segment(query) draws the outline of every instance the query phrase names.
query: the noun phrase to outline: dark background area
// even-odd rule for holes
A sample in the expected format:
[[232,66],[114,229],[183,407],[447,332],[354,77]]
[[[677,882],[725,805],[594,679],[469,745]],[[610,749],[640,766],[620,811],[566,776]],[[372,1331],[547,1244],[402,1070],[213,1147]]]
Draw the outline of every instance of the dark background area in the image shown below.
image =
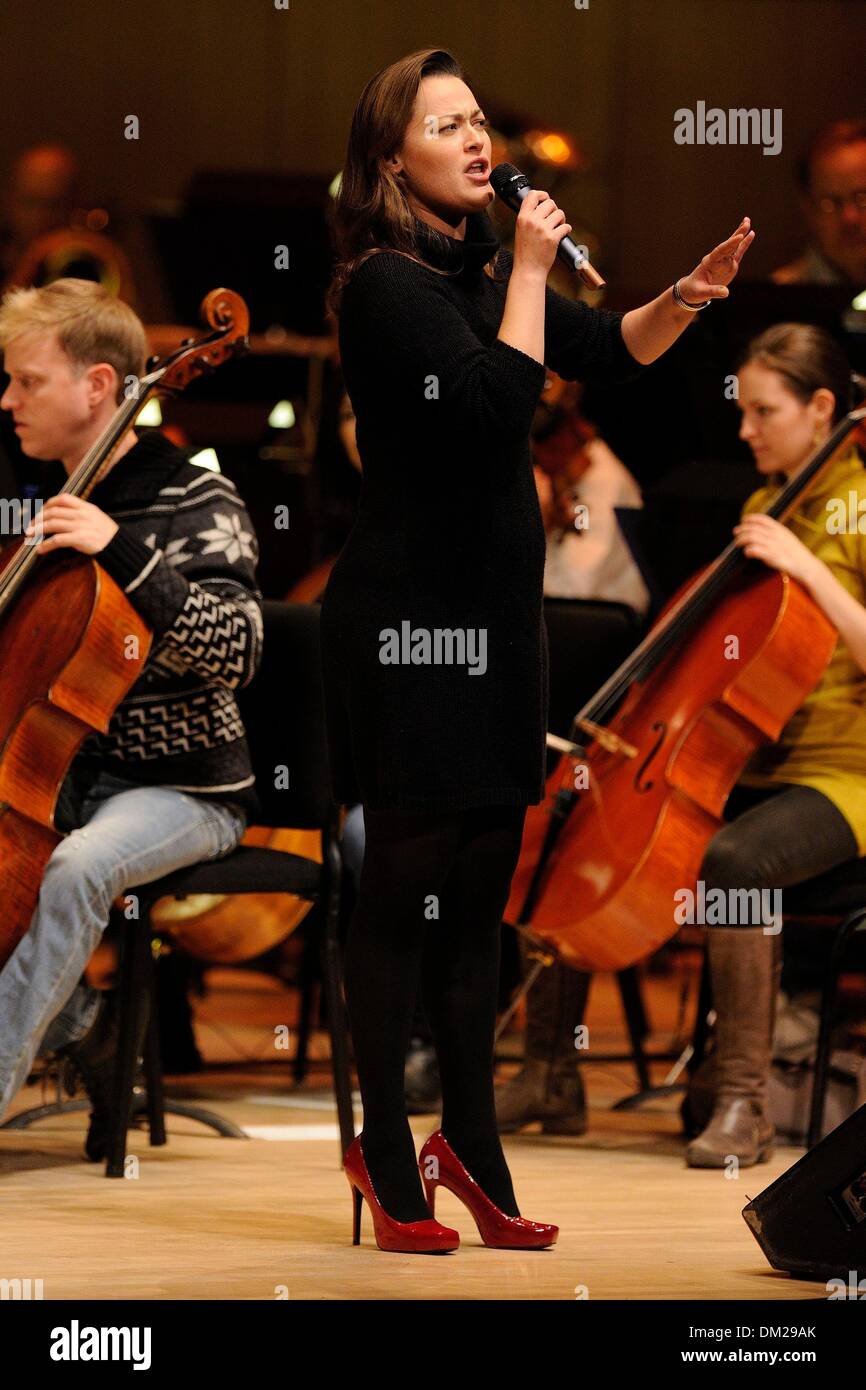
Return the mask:
[[[482,99],[529,113],[539,123],[576,132],[593,167],[563,186],[563,200],[601,236],[603,269],[616,287],[661,289],[749,213],[758,231],[748,274],[762,276],[796,252],[801,240],[793,186],[793,160],[809,133],[825,121],[859,112],[864,104],[863,54],[866,47],[866,6],[862,0],[589,0],[588,10],[576,10],[570,0],[493,0],[474,8],[459,0],[414,8],[386,0],[293,0],[281,11],[269,0],[149,0],[58,0],[39,8],[24,0],[4,0],[0,22],[0,63],[4,116],[0,129],[0,168],[25,145],[48,140],[65,142],[78,153],[92,197],[144,205],[176,201],[201,169],[304,174],[331,180],[341,166],[353,106],[370,75],[393,59],[428,44],[449,47],[461,60]],[[708,105],[783,108],[783,145],[779,155],[766,157],[758,147],[675,145],[674,110],[700,101]],[[124,117],[139,116],[140,139],[124,140]]]
[[[718,549],[755,477],[737,437],[737,411],[722,389],[737,348],[767,322],[795,316],[836,326],[841,299],[831,292],[766,290],[767,275],[802,249],[805,238],[795,196],[794,163],[810,133],[829,120],[863,113],[866,6],[862,0],[590,0],[585,10],[566,0],[467,6],[459,0],[411,10],[388,0],[292,0],[284,10],[269,0],[150,0],[56,0],[47,7],[7,0],[0,15],[0,177],[24,148],[46,141],[66,144],[81,161],[83,203],[109,209],[111,230],[129,245],[145,320],[192,322],[199,298],[216,283],[229,284],[247,297],[258,332],[277,322],[304,334],[323,330],[322,297],[329,273],[328,187],[341,166],[352,109],[367,79],[385,63],[426,44],[454,50],[488,112],[576,135],[589,165],[556,183],[556,197],[574,223],[598,237],[596,262],[609,281],[604,304],[625,310],[660,292],[750,214],[758,235],[730,301],[701,316],[669,354],[633,384],[586,393],[585,408],[647,491],[646,527],[659,529],[655,560],[673,562],[662,578],[665,589]],[[216,444],[222,464],[266,527],[275,499],[290,504],[293,527],[277,561],[263,537],[263,579],[275,595],[340,544],[350,520],[359,482],[334,435],[340,379],[329,363],[318,370],[287,354],[237,363],[191,391],[175,412],[194,444]],[[675,111],[706,106],[782,108],[781,153],[765,156],[760,146],[681,146],[674,142]],[[275,441],[266,416],[281,397],[316,416],[316,429]],[[289,269],[274,270],[273,247],[284,242],[291,250]],[[854,364],[865,370],[863,339],[848,342]],[[123,137],[128,117],[139,119],[139,138]]]

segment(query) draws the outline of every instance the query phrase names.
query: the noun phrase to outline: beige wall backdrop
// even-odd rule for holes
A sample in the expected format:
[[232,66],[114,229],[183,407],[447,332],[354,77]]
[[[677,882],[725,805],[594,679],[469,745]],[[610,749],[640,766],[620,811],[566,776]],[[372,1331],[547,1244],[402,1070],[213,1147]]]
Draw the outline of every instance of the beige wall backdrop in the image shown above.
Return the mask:
[[[866,0],[590,0],[585,10],[570,0],[442,0],[414,6],[391,0],[289,0],[285,10],[268,0],[47,0],[4,0],[0,17],[0,167],[29,143],[61,139],[79,152],[89,195],[136,202],[176,198],[198,167],[277,169],[331,174],[340,167],[353,104],[368,77],[387,61],[428,44],[449,47],[462,59],[481,98],[494,99],[579,135],[594,165],[561,195],[573,223],[584,217],[603,238],[603,264],[618,285],[660,286],[685,271],[747,211],[759,232],[750,260],[752,274],[765,273],[796,250],[800,240],[793,186],[793,163],[804,138],[826,118],[865,113]],[[758,146],[676,146],[673,113],[700,101],[710,106],[782,108],[784,142],[779,156],[765,156]],[[138,141],[124,140],[124,118],[133,113],[141,121]]]

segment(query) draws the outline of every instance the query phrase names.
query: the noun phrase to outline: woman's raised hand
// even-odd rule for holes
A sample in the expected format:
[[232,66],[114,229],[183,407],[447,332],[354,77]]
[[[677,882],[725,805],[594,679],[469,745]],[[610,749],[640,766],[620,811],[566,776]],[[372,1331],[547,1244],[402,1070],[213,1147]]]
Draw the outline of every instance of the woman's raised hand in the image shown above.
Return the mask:
[[748,217],[744,217],[735,232],[727,239],[702,258],[700,264],[687,276],[681,278],[679,282],[680,293],[688,303],[701,303],[706,300],[727,298],[729,292],[727,287],[737,274],[743,258],[755,237]]

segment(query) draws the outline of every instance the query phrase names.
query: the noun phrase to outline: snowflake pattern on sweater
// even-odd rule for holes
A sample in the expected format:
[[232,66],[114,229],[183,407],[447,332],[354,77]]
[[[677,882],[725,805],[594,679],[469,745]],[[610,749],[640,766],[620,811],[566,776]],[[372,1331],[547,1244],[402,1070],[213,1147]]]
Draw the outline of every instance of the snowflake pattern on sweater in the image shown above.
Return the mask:
[[260,663],[263,635],[261,595],[254,577],[259,548],[246,508],[233,482],[224,475],[191,464],[160,433],[147,433],[90,494],[90,500],[118,522],[118,532],[96,557],[152,629],[154,643],[138,680],[113,714],[107,733],[89,736],[79,755],[81,767],[108,761],[115,771],[131,780],[235,802],[251,813],[258,809],[245,732],[235,692],[250,683]]

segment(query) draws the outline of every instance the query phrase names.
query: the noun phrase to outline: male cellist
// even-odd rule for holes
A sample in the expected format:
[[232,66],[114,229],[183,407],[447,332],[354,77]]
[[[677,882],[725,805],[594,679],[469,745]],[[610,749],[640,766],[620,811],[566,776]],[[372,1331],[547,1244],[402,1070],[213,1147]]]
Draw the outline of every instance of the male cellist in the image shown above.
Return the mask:
[[[127,431],[87,499],[60,493],[46,502],[28,530],[41,555],[69,547],[96,558],[151,628],[154,642],[139,677],[111,719],[108,733],[86,737],[63,785],[56,828],[68,831],[49,858],[31,925],[0,974],[0,1117],[26,1078],[36,1054],[62,1050],[72,1055],[93,1104],[86,1154],[94,1162],[104,1157],[118,1027],[114,992],[98,994],[81,981],[83,971],[108,922],[112,904],[126,889],[192,863],[222,857],[234,849],[258,807],[247,744],[235,692],[251,680],[261,659],[261,596],[254,577],[259,548],[246,509],[229,478],[193,464],[159,432]],[[0,304],[0,342],[9,379],[0,407],[11,412],[22,449],[31,459],[60,460],[69,476],[109,424],[131,381],[141,376],[148,350],[144,330],[134,311],[95,283],[63,278],[42,288],[11,291]],[[123,659],[124,633],[117,633],[118,659]]]

